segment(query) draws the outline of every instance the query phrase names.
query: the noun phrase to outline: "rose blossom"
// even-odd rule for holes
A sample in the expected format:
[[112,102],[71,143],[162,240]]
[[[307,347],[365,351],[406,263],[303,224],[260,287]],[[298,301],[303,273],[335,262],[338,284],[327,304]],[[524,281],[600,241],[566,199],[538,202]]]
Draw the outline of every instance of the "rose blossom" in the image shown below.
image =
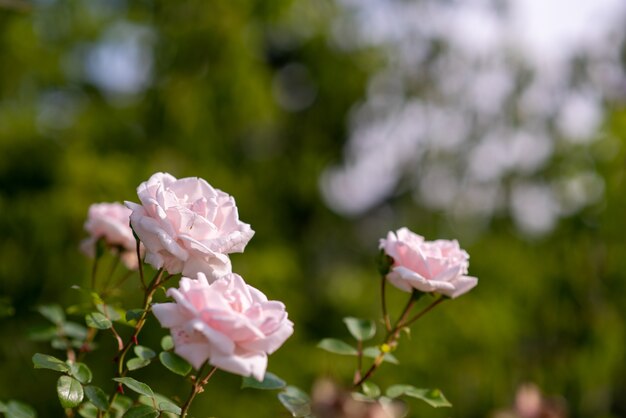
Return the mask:
[[198,178],[188,178],[178,179],[166,173],[155,173],[148,181],[141,183],[137,190],[141,204],[125,202],[132,211],[130,218],[131,225],[146,248],[146,262],[158,269],[163,267],[171,274],[181,273],[194,278],[199,271],[204,273],[213,280],[231,271],[230,259],[226,254],[233,252],[241,252],[254,233],[248,224],[239,221],[237,208],[233,197],[209,185],[205,180]]
[[267,355],[278,349],[293,332],[293,324],[288,318],[283,303],[276,301],[268,301],[267,297],[258,290],[246,284],[239,275],[231,273],[210,284],[204,274],[198,273],[197,280],[182,277],[178,289],[170,288],[166,294],[174,299],[175,303],[154,304],[152,310],[163,327],[169,328],[174,341],[175,352],[187,360],[198,370],[208,359],[210,364],[226,371],[245,376],[251,375],[259,381],[263,380],[267,364]]
[[82,252],[94,258],[96,244],[99,239],[103,239],[107,246],[117,248],[121,259],[129,269],[136,269],[138,265],[136,250],[136,242],[129,224],[129,218],[132,211],[120,203],[100,203],[93,204],[89,207],[87,220],[84,225],[84,229],[90,234],[90,237],[82,241],[80,247]]
[[425,241],[423,237],[412,232],[406,228],[402,228],[395,232],[389,232],[386,239],[380,239],[380,248],[394,260],[387,278],[393,285],[402,290],[410,292],[414,289],[423,292],[436,292],[452,298],[462,295],[477,285],[478,278],[467,276],[469,264],[469,255],[460,248],[456,240],[451,241],[447,240]]

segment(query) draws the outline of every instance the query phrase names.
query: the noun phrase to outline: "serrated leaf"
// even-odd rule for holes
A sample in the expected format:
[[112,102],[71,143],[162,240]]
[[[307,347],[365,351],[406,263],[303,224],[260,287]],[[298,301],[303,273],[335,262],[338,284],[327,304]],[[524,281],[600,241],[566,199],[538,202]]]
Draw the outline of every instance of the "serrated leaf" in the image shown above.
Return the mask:
[[168,369],[174,373],[178,374],[182,376],[186,376],[191,370],[191,365],[185,360],[176,354],[168,351],[164,351],[159,354],[159,359],[162,364]]
[[126,364],[129,370],[136,370],[147,366],[152,362],[149,360],[136,357],[128,360]]
[[317,347],[336,354],[347,355],[357,355],[358,353],[356,349],[348,344],[340,340],[331,338],[327,338],[320,341],[317,345]]
[[112,322],[102,314],[98,312],[93,312],[85,316],[86,323],[89,327],[103,330],[111,328]]
[[133,309],[126,311],[125,318],[128,322],[135,320],[139,320],[142,315],[144,311],[145,310],[139,309]]
[[173,349],[174,347],[173,338],[169,335],[165,335],[161,340],[161,347],[164,351],[168,351]]
[[121,316],[117,309],[109,305],[102,303],[97,303],[96,306],[97,310],[101,313],[106,317],[112,321],[117,321],[117,320],[121,319]]
[[159,412],[152,407],[147,405],[137,405],[130,408],[123,416],[123,418],[155,418],[159,416]]
[[37,307],[36,309],[40,314],[53,323],[57,325],[62,325],[65,320],[65,314],[61,306],[54,304],[49,305],[42,305]]
[[75,378],[82,384],[87,384],[91,382],[92,378],[92,373],[86,364],[82,363],[72,363],[68,366],[70,366],[70,374]]
[[285,408],[289,410],[293,417],[307,417],[311,415],[311,406],[309,396],[297,388],[292,386],[287,386],[284,391],[278,394],[278,398]]
[[83,388],[79,381],[69,376],[61,376],[57,382],[57,394],[62,406],[65,408],[73,408],[77,406],[82,402],[84,395]]
[[138,381],[130,377],[121,377],[112,379],[117,382],[122,383],[130,389],[140,394],[150,397],[154,396],[152,389],[146,384]]
[[362,382],[361,388],[362,387],[363,394],[371,398],[376,398],[380,396],[381,392],[380,388],[375,384],[371,382],[367,381],[363,383]]
[[286,386],[286,382],[277,376],[270,372],[266,372],[263,381],[259,382],[253,377],[243,377],[242,382],[241,388],[249,388],[269,390],[281,389]]
[[25,403],[19,401],[13,400],[9,400],[6,405],[6,418],[36,418],[37,414],[35,410],[29,405]]
[[133,348],[133,350],[137,356],[138,357],[142,359],[148,360],[152,359],[156,357],[156,353],[151,349],[147,347],[139,345],[138,345]]
[[350,333],[356,340],[361,341],[365,341],[370,339],[374,337],[376,332],[376,326],[374,322],[370,320],[366,320],[352,317],[347,317],[343,319]]
[[84,389],[85,394],[91,403],[97,408],[104,411],[108,410],[108,401],[109,403],[108,397],[104,391],[100,388],[96,386],[85,386]]
[[79,406],[78,411],[77,411],[80,416],[84,418],[97,418],[98,413],[98,409],[93,403],[89,402],[84,402]]
[[[363,350],[363,356],[366,357],[371,358],[375,358],[379,355],[380,351],[381,350],[377,347],[368,347]],[[395,356],[393,354],[389,353],[385,353],[385,355],[383,358],[383,362],[388,362],[394,364],[399,364],[399,362]]]
[[436,408],[441,407],[451,407],[452,405],[445,397],[443,393],[438,389],[422,389],[409,385],[395,385],[388,388],[386,392],[387,396],[394,398],[403,395],[419,399]]
[[66,363],[59,359],[55,357],[46,354],[36,353],[32,358],[34,368],[41,368],[48,369],[56,371],[65,372],[69,371],[69,367]]

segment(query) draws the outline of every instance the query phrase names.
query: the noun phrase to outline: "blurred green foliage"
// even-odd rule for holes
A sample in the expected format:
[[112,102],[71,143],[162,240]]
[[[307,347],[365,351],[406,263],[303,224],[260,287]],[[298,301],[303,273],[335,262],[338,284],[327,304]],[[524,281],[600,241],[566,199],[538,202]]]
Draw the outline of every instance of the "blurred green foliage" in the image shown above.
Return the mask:
[[[344,219],[327,210],[318,196],[318,178],[324,166],[341,158],[347,117],[352,105],[363,96],[367,77],[379,63],[382,51],[346,52],[333,48],[326,38],[331,15],[336,12],[331,2],[298,0],[135,1],[79,0],[26,2],[17,0],[0,2],[0,225],[0,400],[17,399],[33,404],[42,418],[62,415],[54,389],[56,375],[32,368],[31,355],[51,349],[27,338],[27,330],[44,322],[34,307],[55,302],[67,307],[86,302],[85,296],[69,287],[89,284],[90,261],[77,251],[88,206],[93,202],[137,200],[134,189],[156,171],[166,171],[178,177],[198,176],[236,197],[241,219],[251,224],[256,234],[243,255],[233,256],[234,270],[273,299],[284,300],[297,329],[294,336],[270,360],[269,369],[289,383],[308,390],[317,376],[331,376],[347,384],[351,380],[352,358],[335,356],[314,347],[322,337],[349,339],[341,317],[350,316],[378,319],[377,239],[404,225],[429,238],[458,238],[471,256],[470,273],[480,278],[478,288],[452,303],[445,304],[416,324],[395,354],[403,366],[384,365],[373,380],[383,388],[398,383],[441,388],[455,408],[438,411],[411,401],[412,416],[486,417],[492,410],[509,405],[520,382],[534,381],[547,393],[565,397],[572,417],[618,417],[626,415],[626,317],[625,166],[626,113],[617,107],[605,125],[606,137],[580,150],[580,158],[591,159],[605,180],[605,200],[564,221],[549,237],[532,240],[521,238],[507,219],[496,219],[482,236],[464,234],[464,226],[418,207],[407,195],[399,194],[382,206],[356,219]],[[130,93],[110,92],[91,79],[85,63],[99,42],[121,27],[138,29],[151,54],[149,80],[143,88]],[[218,372],[192,409],[196,416],[255,417],[288,416],[273,394],[240,388],[240,377]],[[280,106],[282,95],[293,93],[280,84],[285,68],[305,69],[315,101],[298,107]],[[155,380],[154,389],[174,399],[186,396],[188,387],[155,364],[132,373],[141,381]],[[101,334],[97,341],[101,349],[89,355],[96,385],[109,388],[114,339]],[[140,307],[138,282],[127,283],[116,297],[127,309]],[[157,348],[164,332],[152,318],[140,344]],[[391,288],[389,306],[398,311],[407,296]],[[79,323],[83,318],[70,310],[69,316]]]

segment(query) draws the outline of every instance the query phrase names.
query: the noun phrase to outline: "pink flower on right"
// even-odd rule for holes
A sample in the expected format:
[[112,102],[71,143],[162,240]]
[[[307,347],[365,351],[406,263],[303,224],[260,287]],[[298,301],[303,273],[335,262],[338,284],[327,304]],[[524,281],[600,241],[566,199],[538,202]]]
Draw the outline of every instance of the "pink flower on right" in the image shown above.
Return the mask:
[[469,264],[469,254],[461,248],[456,240],[445,240],[427,241],[421,236],[404,227],[394,232],[390,231],[385,239],[381,239],[379,247],[394,260],[386,279],[400,290],[411,292],[415,289],[427,293],[439,293],[451,298],[455,298],[467,292],[477,285],[478,279],[467,275]]

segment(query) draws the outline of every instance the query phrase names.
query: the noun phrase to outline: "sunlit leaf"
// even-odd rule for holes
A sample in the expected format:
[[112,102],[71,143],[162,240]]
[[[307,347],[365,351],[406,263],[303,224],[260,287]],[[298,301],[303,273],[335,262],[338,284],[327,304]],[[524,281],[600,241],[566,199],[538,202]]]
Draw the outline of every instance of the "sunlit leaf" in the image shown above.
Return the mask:
[[347,317],[343,319],[350,333],[356,340],[361,341],[365,341],[370,339],[374,337],[376,332],[376,327],[374,322],[370,320],[366,320],[352,317]]
[[156,403],[158,410],[164,412],[180,415],[181,411],[181,408],[175,404],[172,400],[161,394],[155,393],[153,398],[142,396],[139,397],[139,402],[146,405],[152,406]]
[[62,406],[65,408],[73,408],[77,406],[82,402],[84,395],[83,388],[79,381],[69,376],[61,376],[57,382],[57,394]]
[[65,320],[65,314],[61,306],[54,304],[49,305],[42,305],[37,307],[36,309],[40,314],[53,323],[57,325],[61,325]]
[[149,360],[155,357],[156,357],[156,353],[151,349],[147,347],[139,345],[138,345],[133,348],[133,350],[137,356],[138,357],[142,359]]
[[89,314],[85,316],[86,323],[89,327],[104,330],[112,327],[112,322],[102,314],[98,312],[94,312]]
[[358,354],[357,350],[353,347],[342,341],[337,339],[327,338],[320,341],[317,345],[317,347],[336,354],[347,355],[356,355]]
[[176,354],[168,351],[164,351],[159,354],[159,359],[162,364],[168,369],[174,373],[178,374],[182,376],[186,376],[191,370],[191,365],[185,360]]
[[367,381],[362,384],[362,390],[365,395],[371,398],[375,398],[379,396],[380,396],[381,392],[380,388],[375,384],[371,382]]
[[149,360],[136,357],[128,360],[126,364],[129,370],[136,370],[147,366],[152,362]]
[[307,417],[311,415],[311,408],[310,399],[306,393],[293,386],[287,386],[284,391],[278,394],[278,398],[285,408],[289,410],[293,417]]
[[108,397],[103,390],[96,386],[85,386],[84,389],[85,394],[94,406],[99,409],[105,411],[108,409]]
[[395,385],[388,388],[386,392],[386,395],[393,398],[403,395],[419,399],[427,403],[433,407],[451,407],[452,405],[445,397],[443,393],[438,389],[422,389],[409,385]]
[[270,390],[281,389],[286,386],[286,382],[277,376],[270,372],[266,372],[264,378],[262,382],[257,381],[254,377],[243,377],[242,382],[241,388],[249,388]]
[[82,384],[87,384],[91,382],[92,378],[92,373],[86,364],[82,363],[70,363],[70,374],[75,378]]
[[[379,355],[381,351],[378,347],[368,347],[363,350],[363,356],[366,357],[371,358],[375,358]],[[383,358],[383,362],[388,362],[394,364],[399,364],[399,362],[395,356],[393,354],[389,353],[385,353],[385,355]]]
[[69,371],[69,367],[66,363],[59,359],[55,357],[45,354],[37,353],[33,355],[32,360],[34,368],[41,368],[53,370],[63,372]]
[[146,384],[138,381],[130,377],[121,377],[119,378],[114,378],[113,380],[123,384],[130,389],[138,393],[150,397],[154,397],[153,392],[151,388]]
[[161,347],[164,351],[168,351],[173,349],[174,347],[173,338],[169,335],[165,335],[161,340]]
[[120,319],[122,317],[121,316],[117,309],[109,305],[102,303],[95,305],[99,312],[112,321],[116,321]]
[[159,412],[152,407],[147,405],[137,405],[130,408],[123,416],[123,418],[155,418],[159,416]]
[[[98,414],[98,408],[91,402],[83,402],[79,407],[77,412],[81,417],[86,418],[97,418]],[[83,388],[85,389],[85,394],[87,394],[87,388]]]

